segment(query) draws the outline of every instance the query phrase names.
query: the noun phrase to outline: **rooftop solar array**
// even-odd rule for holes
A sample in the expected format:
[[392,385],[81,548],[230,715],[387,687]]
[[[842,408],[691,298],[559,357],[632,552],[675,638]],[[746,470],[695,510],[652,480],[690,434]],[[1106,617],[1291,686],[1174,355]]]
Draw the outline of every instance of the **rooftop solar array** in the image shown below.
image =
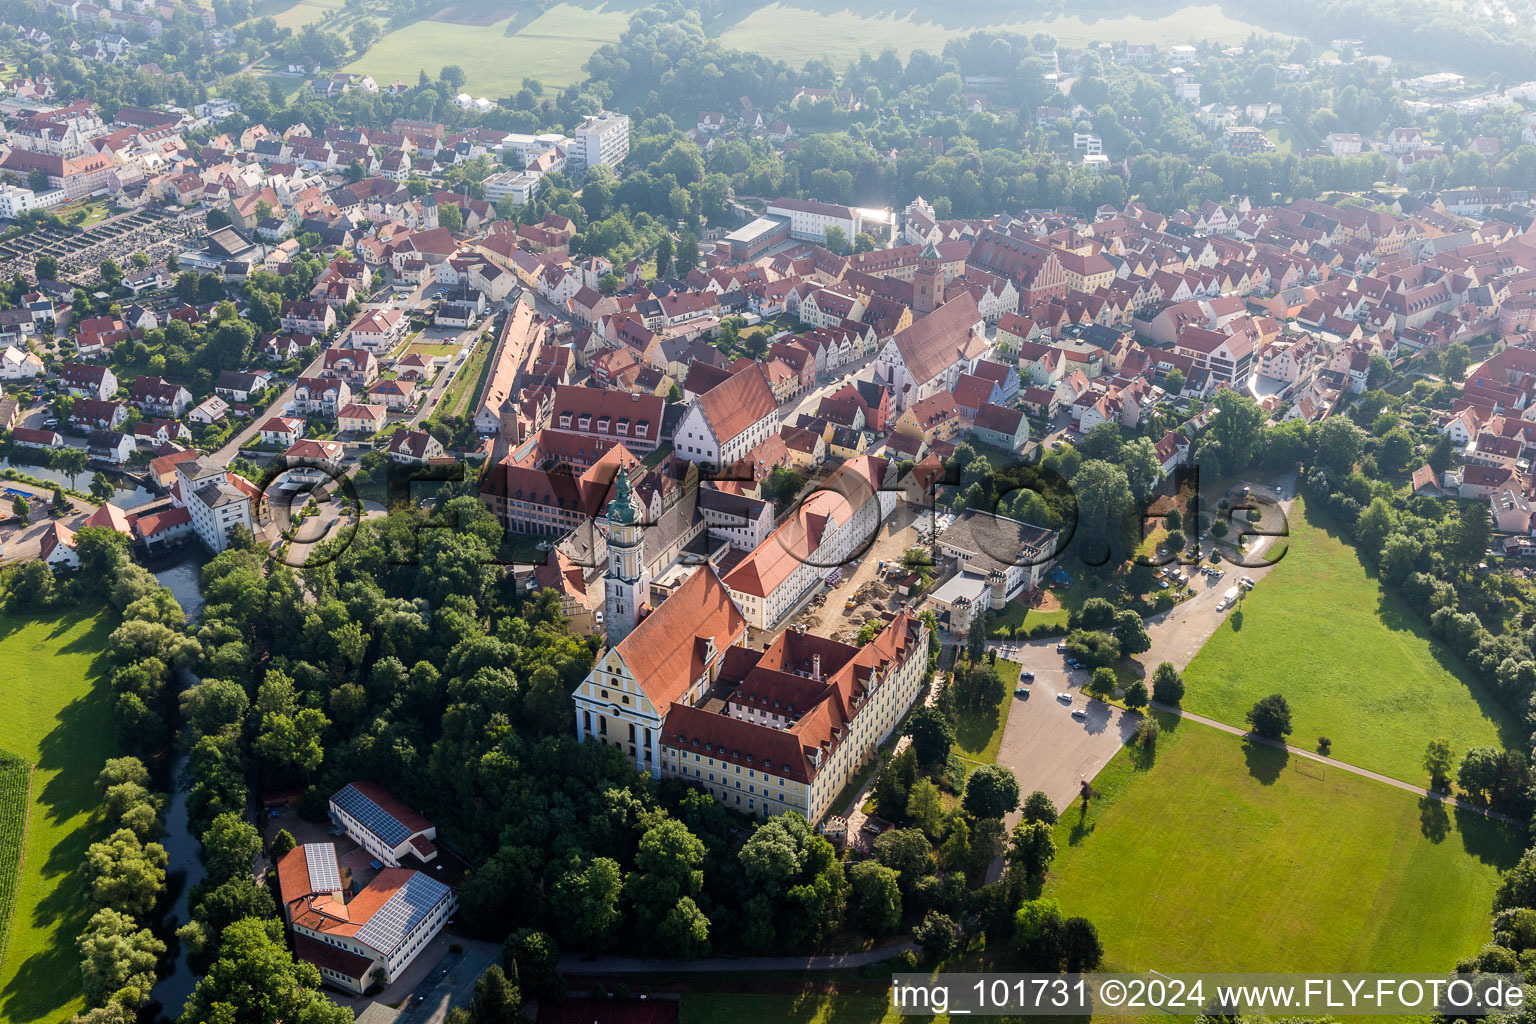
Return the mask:
[[304,848],[311,889],[316,892],[333,892],[341,889],[339,869],[334,845],[329,842],[319,844],[306,844]]
[[348,784],[335,794],[332,799],[340,808],[359,822],[366,829],[376,835],[390,848],[396,847],[411,835],[411,830],[352,785]]
[[388,956],[396,951],[410,932],[441,902],[448,897],[451,891],[446,885],[420,872],[415,872],[395,893],[356,933],[357,940]]

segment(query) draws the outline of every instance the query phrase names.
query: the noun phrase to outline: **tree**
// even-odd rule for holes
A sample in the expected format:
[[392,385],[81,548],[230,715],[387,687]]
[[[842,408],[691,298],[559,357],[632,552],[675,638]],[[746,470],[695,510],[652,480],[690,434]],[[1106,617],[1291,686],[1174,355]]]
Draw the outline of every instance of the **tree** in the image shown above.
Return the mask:
[[1291,713],[1287,702],[1281,694],[1272,694],[1259,700],[1246,714],[1246,719],[1256,734],[1269,739],[1282,739],[1291,732]]
[[350,34],[354,49],[359,55],[365,53],[379,39],[380,31],[376,22],[365,18],[357,22],[352,29]]
[[216,885],[233,878],[251,876],[254,861],[261,852],[262,840],[256,829],[240,815],[226,812],[215,817],[210,827],[201,837],[209,879]]
[[1083,463],[1071,478],[1071,485],[1077,500],[1077,531],[1084,560],[1094,564],[1104,564],[1115,559],[1115,553],[1125,546],[1131,521],[1130,515],[1134,502],[1126,473],[1121,467],[1099,460],[1090,460]]
[[1136,680],[1126,687],[1123,699],[1127,707],[1134,711],[1147,706],[1149,696],[1146,684],[1140,680]]
[[1220,459],[1219,471],[1236,472],[1248,468],[1253,462],[1261,436],[1265,415],[1253,399],[1231,389],[1224,388],[1217,392],[1214,401],[1215,408],[1207,434],[1219,445]]
[[1176,397],[1183,391],[1186,382],[1184,375],[1181,370],[1176,368],[1169,371],[1162,379],[1161,386],[1169,396]]
[[1095,970],[1102,962],[1103,948],[1095,927],[1087,918],[1073,917],[1062,921],[1061,939],[1064,957],[1063,967],[1067,973],[1076,973]]
[[1424,767],[1430,776],[1432,789],[1443,790],[1447,787],[1455,764],[1455,758],[1450,741],[1443,738],[1429,740],[1423,762]]
[[448,86],[455,93],[462,89],[467,80],[467,75],[459,65],[447,65],[442,68],[439,75],[439,80]]
[[1014,826],[1008,856],[1009,863],[1022,871],[1027,879],[1039,879],[1043,877],[1056,853],[1053,826],[1043,821],[1025,820]]
[[824,247],[837,255],[847,255],[851,251],[849,241],[844,231],[840,227],[832,226],[825,229]]
[[297,846],[296,841],[290,832],[281,828],[271,843],[270,852],[274,862],[280,859]]
[[446,228],[451,232],[457,233],[463,229],[463,220],[462,211],[455,203],[446,202],[438,205],[438,222],[440,227]]
[[1348,474],[1359,459],[1363,447],[1364,433],[1348,417],[1334,416],[1326,419],[1314,428],[1314,462],[1341,477]]
[[691,897],[683,896],[666,915],[658,927],[656,935],[666,949],[685,959],[697,959],[707,955],[709,950],[709,921]]
[[624,917],[618,903],[623,886],[619,863],[609,858],[597,857],[585,865],[575,864],[555,883],[555,895],[564,909],[559,919],[560,929],[566,941],[582,947],[602,948],[617,930]]
[[923,778],[915,782],[908,791],[906,802],[906,817],[917,826],[931,839],[936,838],[940,830],[943,812],[941,795],[938,787],[931,779]]
[[30,504],[24,495],[18,494],[13,498],[12,507],[12,515],[23,524],[29,523],[30,513]]
[[1094,696],[1103,697],[1112,697],[1118,689],[1118,678],[1113,669],[1101,666],[1093,670],[1085,690]]
[[506,972],[517,979],[519,987],[525,997],[538,998],[550,997],[559,998],[564,993],[564,984],[558,971],[559,951],[552,937],[544,932],[525,928],[512,933],[504,942],[502,956]]
[[908,731],[912,739],[911,747],[921,765],[928,766],[942,764],[947,758],[955,739],[953,727],[946,716],[934,706],[925,704],[914,713],[909,721]]
[[1126,657],[1145,652],[1151,648],[1151,639],[1145,628],[1141,616],[1132,610],[1126,609],[1117,613],[1111,631],[1119,648],[1121,656]]
[[875,860],[898,873],[903,891],[910,891],[913,885],[928,872],[931,865],[932,848],[928,840],[919,830],[908,828],[888,830],[876,838],[874,845]]
[[1153,701],[1166,706],[1178,706],[1184,694],[1184,686],[1181,675],[1171,662],[1161,662],[1154,671],[1151,697]]
[[471,1002],[471,1019],[477,1024],[516,1024],[522,1020],[522,997],[518,987],[507,975],[500,964],[493,964],[476,980],[475,993]]
[[677,277],[683,278],[696,267],[699,261],[699,242],[698,237],[690,233],[684,233],[676,246],[674,260],[675,273]]
[[1443,374],[1451,381],[1460,381],[1471,362],[1472,356],[1469,348],[1464,342],[1454,342],[1446,348],[1441,357],[1441,366]]
[[1026,822],[1041,822],[1051,825],[1055,825],[1058,819],[1058,812],[1051,798],[1044,791],[1037,790],[1030,793],[1023,803],[1022,820]]
[[138,1007],[147,1001],[156,980],[156,967],[167,946],[148,929],[140,927],[132,916],[110,908],[103,908],[94,914],[76,941],[81,958],[81,974],[84,995],[88,1006],[102,1006],[113,998],[129,1007]]
[[678,819],[666,818],[649,828],[642,836],[635,860],[636,869],[625,878],[625,892],[635,906],[639,920],[648,926],[654,926],[673,911],[681,898],[698,895],[703,885],[702,865],[706,854],[705,845]]
[[319,991],[319,971],[313,964],[295,961],[284,943],[282,921],[247,918],[225,928],[218,957],[194,989],[181,1014],[181,1024],[229,1024],[234,1021],[281,1021],[285,1024],[349,1024],[353,1017],[351,1007],[337,1006]]
[[34,270],[36,278],[40,281],[49,280],[57,280],[58,274],[58,266],[56,258],[51,256],[44,256],[37,259]]
[[926,962],[937,963],[951,955],[958,948],[960,935],[958,926],[952,918],[935,910],[930,910],[919,925],[914,928],[913,937],[917,944],[923,951]]
[[[100,504],[105,504],[115,495],[115,487],[103,472],[96,472],[92,478],[89,492],[93,500]],[[60,507],[67,508],[67,504]]]
[[670,234],[663,233],[655,252],[655,260],[656,266],[655,273],[656,279],[665,279],[671,276],[674,251],[673,241]]
[[113,908],[138,916],[147,915],[154,907],[165,884],[165,868],[168,858],[165,849],[157,843],[144,843],[133,831],[120,828],[104,841],[94,843],[87,849],[83,869],[89,899],[95,906]]
[[1019,807],[1020,789],[1016,778],[1011,770],[1001,765],[989,764],[975,769],[966,780],[962,802],[963,809],[978,818],[1001,818]]
[[870,859],[854,864],[848,871],[851,893],[849,908],[850,921],[864,932],[876,938],[890,934],[899,926],[902,912],[902,902],[898,872]]

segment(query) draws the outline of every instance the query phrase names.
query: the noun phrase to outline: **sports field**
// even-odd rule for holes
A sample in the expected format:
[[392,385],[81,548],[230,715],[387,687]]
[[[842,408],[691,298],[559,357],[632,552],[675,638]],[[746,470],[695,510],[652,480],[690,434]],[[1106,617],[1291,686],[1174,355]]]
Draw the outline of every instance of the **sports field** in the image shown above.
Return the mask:
[[1289,742],[1311,749],[1322,735],[1332,740],[1332,757],[1406,781],[1423,784],[1422,756],[1431,738],[1450,738],[1458,754],[1475,745],[1525,744],[1522,732],[1488,690],[1468,673],[1459,660],[1428,635],[1427,627],[1397,594],[1384,591],[1326,519],[1308,512],[1299,498],[1290,515],[1288,552],[1223,623],[1184,673],[1187,688],[1184,709],[1245,728],[1245,714],[1258,698],[1277,691],[1291,705],[1294,729]]
[[1199,724],[1164,718],[1164,732],[1151,765],[1138,765],[1137,751],[1126,747],[1094,780],[1103,795],[1083,822],[1079,802],[1064,810],[1057,831],[1058,853],[1044,892],[1068,913],[1085,915],[1095,923],[1106,951],[1106,970],[1413,972],[1442,969],[1488,942],[1489,905],[1501,871],[1517,862],[1523,839],[1471,812],[1447,814],[1444,805],[1346,772],[1322,767]]
[[106,759],[115,754],[110,696],[100,660],[116,618],[109,611],[73,612],[39,620],[0,614],[0,664],[7,666],[7,684],[0,688],[0,747],[34,763],[27,823],[6,955],[0,965],[0,1021],[13,1024],[67,1019],[81,1007],[76,938],[88,917],[78,873],[87,846],[106,834],[94,781]]
[[465,3],[385,35],[366,53],[345,69],[371,74],[384,85],[397,79],[414,83],[420,69],[435,78],[443,66],[456,63],[467,74],[466,92],[494,100],[516,93],[525,77],[537,79],[549,87],[563,87],[585,79],[584,62],[600,45],[618,40],[639,0],[576,0],[555,5],[542,14],[528,9],[486,23],[486,8]]
[[761,6],[741,16],[739,7],[726,7],[725,23],[712,23],[708,28],[725,44],[796,64],[820,57],[841,65],[856,59],[861,50],[876,56],[889,46],[904,57],[919,48],[937,55],[949,39],[984,30],[1031,34],[1042,32],[1053,34],[1062,46],[1076,46],[1092,41],[1134,40],[1166,45],[1209,40],[1226,43],[1240,42],[1253,33],[1278,32],[1224,13],[1218,4],[1192,5],[1149,16],[1135,14],[1107,17],[1068,15],[1043,18],[1001,17],[994,11],[947,8],[915,10],[911,5],[878,13],[860,13],[843,6],[817,3],[813,0],[786,0]]

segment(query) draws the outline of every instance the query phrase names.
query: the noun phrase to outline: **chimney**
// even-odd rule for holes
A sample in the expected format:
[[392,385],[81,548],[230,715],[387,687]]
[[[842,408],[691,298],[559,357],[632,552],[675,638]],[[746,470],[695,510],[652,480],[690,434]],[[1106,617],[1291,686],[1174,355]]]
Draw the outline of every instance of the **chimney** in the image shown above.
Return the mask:
[[818,682],[822,681],[821,662],[821,657],[819,653],[813,654],[812,665],[812,676],[813,680]]

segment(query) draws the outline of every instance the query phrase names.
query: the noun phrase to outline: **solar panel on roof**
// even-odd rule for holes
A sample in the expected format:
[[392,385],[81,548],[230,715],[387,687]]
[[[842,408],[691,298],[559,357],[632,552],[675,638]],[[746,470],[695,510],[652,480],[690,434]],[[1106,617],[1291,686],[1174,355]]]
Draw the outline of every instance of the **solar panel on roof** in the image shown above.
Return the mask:
[[332,798],[340,808],[360,823],[362,827],[376,835],[387,845],[392,848],[405,841],[412,833],[407,827],[349,783]]
[[411,875],[401,887],[356,933],[357,940],[387,955],[391,954],[401,945],[405,938],[450,892],[447,886],[420,872]]
[[339,870],[333,843],[306,844],[304,849],[310,881],[310,888],[317,892],[333,892],[341,889]]

